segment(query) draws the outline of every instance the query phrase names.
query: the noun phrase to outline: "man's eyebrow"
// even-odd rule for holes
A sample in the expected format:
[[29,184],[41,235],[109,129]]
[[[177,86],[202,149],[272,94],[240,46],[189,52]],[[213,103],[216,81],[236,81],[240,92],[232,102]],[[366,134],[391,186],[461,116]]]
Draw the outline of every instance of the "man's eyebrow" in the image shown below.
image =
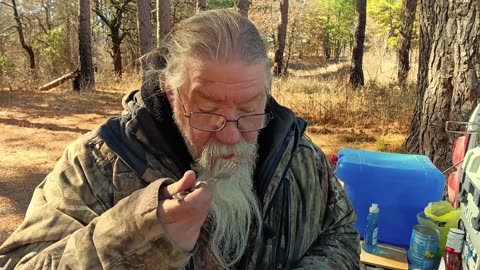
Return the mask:
[[[201,98],[212,102],[219,103],[223,101],[223,99],[216,97],[211,96],[206,93],[203,92],[199,89],[195,89],[193,93],[193,95],[197,95]],[[260,91],[258,94],[249,99],[242,103],[248,103],[256,99],[265,93],[264,91]]]

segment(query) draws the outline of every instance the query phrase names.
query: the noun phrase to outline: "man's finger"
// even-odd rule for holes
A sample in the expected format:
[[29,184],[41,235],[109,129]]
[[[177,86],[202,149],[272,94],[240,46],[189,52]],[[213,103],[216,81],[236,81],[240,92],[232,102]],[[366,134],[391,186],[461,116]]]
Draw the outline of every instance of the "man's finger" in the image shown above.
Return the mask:
[[195,174],[192,170],[188,170],[190,171],[185,172],[184,176],[178,181],[163,188],[162,193],[161,191],[162,197],[161,199],[172,199],[174,195],[179,193],[183,191],[186,191],[194,187],[195,182],[196,178]]

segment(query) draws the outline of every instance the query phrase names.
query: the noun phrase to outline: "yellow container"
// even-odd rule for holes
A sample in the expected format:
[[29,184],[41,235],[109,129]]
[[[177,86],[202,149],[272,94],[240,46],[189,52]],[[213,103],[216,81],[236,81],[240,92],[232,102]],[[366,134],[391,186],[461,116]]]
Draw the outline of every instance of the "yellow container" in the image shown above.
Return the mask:
[[429,203],[427,207],[425,207],[424,211],[417,214],[417,217],[419,224],[430,227],[436,229],[440,232],[439,251],[439,255],[442,256],[444,255],[447,238],[450,228],[458,228],[458,223],[460,219],[461,211],[460,209],[454,209],[450,203],[446,201],[440,201],[438,202]]

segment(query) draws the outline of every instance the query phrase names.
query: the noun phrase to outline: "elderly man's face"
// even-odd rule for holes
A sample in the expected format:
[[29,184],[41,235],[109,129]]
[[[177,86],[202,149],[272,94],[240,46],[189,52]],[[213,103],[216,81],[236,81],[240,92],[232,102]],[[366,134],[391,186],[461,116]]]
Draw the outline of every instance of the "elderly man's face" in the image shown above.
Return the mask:
[[[182,101],[185,108],[187,115],[193,112],[206,112],[224,115],[229,120],[235,120],[244,115],[264,113],[266,101],[265,82],[265,67],[263,63],[247,64],[239,59],[231,60],[227,63],[217,63],[191,58],[186,61],[187,77],[183,88],[179,90],[180,99],[172,102],[177,113],[183,112]],[[190,126],[188,118],[177,115],[177,122],[189,143],[195,159],[199,157],[207,145],[212,144],[235,145],[243,140],[248,143],[255,142],[259,132],[240,132],[235,122],[228,122],[222,130],[214,132],[201,131]],[[233,154],[223,156],[224,160],[233,158]]]

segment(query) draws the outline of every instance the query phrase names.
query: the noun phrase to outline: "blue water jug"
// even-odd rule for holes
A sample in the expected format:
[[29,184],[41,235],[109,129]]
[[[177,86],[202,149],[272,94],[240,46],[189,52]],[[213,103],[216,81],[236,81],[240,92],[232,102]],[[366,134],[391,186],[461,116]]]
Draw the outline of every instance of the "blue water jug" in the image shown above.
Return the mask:
[[357,221],[354,226],[359,230],[361,236],[364,236],[369,206],[373,203],[377,203],[382,206],[382,217],[379,222],[380,231],[378,237],[379,242],[407,248],[408,247],[413,226],[418,223],[416,215],[424,210],[427,203],[442,200],[445,178],[442,174],[433,164],[428,157],[421,155],[401,154],[369,151],[345,148],[339,152],[336,173],[339,179],[344,182],[344,186],[347,196],[350,200],[357,216]]

